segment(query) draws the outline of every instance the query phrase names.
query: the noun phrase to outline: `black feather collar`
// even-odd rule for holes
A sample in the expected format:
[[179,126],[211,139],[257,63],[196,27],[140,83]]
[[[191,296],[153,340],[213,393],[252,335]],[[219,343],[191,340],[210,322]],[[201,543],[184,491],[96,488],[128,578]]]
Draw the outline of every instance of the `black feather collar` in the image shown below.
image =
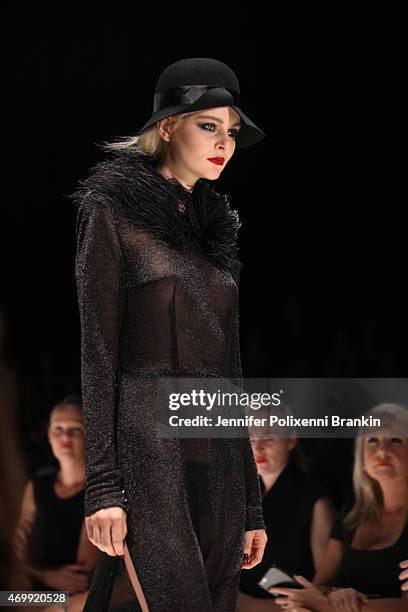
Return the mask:
[[[154,233],[175,247],[180,249],[193,240],[198,240],[204,252],[214,265],[222,269],[230,271],[237,281],[242,265],[238,257],[237,233],[242,224],[239,219],[238,212],[230,207],[228,195],[217,193],[206,179],[201,178],[195,184],[192,193],[188,192],[176,178],[168,179],[156,171],[156,163],[152,157],[136,150],[132,151],[127,150],[114,153],[111,159],[100,162],[90,169],[88,177],[79,181],[77,190],[69,197],[79,206],[83,198],[92,193],[96,195],[98,200],[108,200],[110,205],[126,212],[136,225]],[[178,204],[183,201],[186,206],[185,212],[180,212]]]

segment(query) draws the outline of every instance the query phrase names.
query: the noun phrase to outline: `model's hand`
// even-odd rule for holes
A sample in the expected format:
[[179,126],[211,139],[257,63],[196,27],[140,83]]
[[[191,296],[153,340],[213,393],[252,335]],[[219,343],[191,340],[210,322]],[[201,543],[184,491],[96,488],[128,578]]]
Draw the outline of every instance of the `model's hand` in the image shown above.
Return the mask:
[[90,542],[104,552],[111,556],[124,556],[124,540],[127,534],[127,529],[126,512],[120,507],[116,506],[100,510],[85,519],[86,523],[87,533]]
[[369,601],[365,594],[361,593],[355,589],[351,588],[346,588],[344,589],[337,589],[329,594],[328,598],[333,607],[333,609],[339,612],[360,612],[364,604],[368,604]]
[[249,555],[247,556],[248,561],[244,561],[241,566],[242,569],[250,569],[260,563],[262,559],[267,541],[266,531],[263,529],[259,530],[254,530],[246,531],[244,535],[244,539],[243,554]]
[[402,561],[399,565],[399,567],[404,569],[405,567],[405,571],[402,571],[399,575],[399,579],[404,581],[401,585],[401,590],[404,591],[408,592],[408,560],[404,560],[406,561]]
[[77,563],[78,564],[66,564],[56,569],[44,570],[43,575],[43,580],[46,585],[61,591],[68,591],[71,593],[80,593],[87,590],[89,586],[89,577],[87,573],[83,571],[81,564]]

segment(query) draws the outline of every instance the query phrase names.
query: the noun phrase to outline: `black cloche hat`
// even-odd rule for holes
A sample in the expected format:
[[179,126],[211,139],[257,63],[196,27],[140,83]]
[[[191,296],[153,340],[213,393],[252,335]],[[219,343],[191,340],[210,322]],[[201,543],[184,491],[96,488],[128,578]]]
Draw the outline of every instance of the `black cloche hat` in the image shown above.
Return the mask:
[[243,148],[255,144],[266,136],[242,111],[240,107],[241,103],[239,82],[233,70],[223,62],[210,58],[187,58],[175,62],[166,67],[159,77],[155,89],[152,116],[135,135],[139,135],[158,121],[171,115],[221,106],[230,106],[241,116],[241,127],[236,136],[236,148]]

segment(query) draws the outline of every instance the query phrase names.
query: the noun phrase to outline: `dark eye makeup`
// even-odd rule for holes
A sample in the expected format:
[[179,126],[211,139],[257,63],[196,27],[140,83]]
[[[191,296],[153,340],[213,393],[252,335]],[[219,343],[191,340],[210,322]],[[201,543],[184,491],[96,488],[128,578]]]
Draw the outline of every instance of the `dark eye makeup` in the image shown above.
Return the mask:
[[[212,126],[216,128],[216,125],[217,124],[209,122],[211,123],[202,123],[198,124],[200,128],[208,131],[215,131],[213,130],[207,130],[208,129],[204,126]],[[237,134],[239,130],[233,129],[229,131],[235,133],[231,136],[235,139]]]

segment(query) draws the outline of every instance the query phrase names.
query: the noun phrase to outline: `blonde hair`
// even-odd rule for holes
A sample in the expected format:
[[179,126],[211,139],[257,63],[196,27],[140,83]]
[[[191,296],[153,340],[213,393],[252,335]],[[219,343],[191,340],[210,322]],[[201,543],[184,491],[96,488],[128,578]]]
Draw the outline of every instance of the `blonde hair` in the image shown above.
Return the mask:
[[[147,129],[138,136],[127,136],[119,137],[115,141],[109,142],[104,142],[98,147],[107,152],[116,152],[132,150],[143,153],[155,159],[159,159],[164,151],[166,145],[164,140],[161,137],[156,123]],[[174,127],[173,132],[180,127],[182,119],[192,113],[181,113],[170,116]]]
[[[344,518],[343,523],[347,529],[352,529],[365,520],[375,520],[380,518],[383,508],[383,497],[381,488],[378,482],[369,476],[364,469],[364,462],[363,458],[364,446],[364,436],[368,433],[367,428],[360,428],[357,436],[355,440],[354,453],[353,482],[355,497],[354,505]],[[402,430],[405,435],[400,437],[407,437],[408,427],[408,410],[399,404],[385,403],[381,403],[369,410],[365,416],[374,416],[381,419],[381,430],[389,429],[393,429],[396,433]],[[407,499],[406,510],[406,520],[408,520],[408,501]]]

